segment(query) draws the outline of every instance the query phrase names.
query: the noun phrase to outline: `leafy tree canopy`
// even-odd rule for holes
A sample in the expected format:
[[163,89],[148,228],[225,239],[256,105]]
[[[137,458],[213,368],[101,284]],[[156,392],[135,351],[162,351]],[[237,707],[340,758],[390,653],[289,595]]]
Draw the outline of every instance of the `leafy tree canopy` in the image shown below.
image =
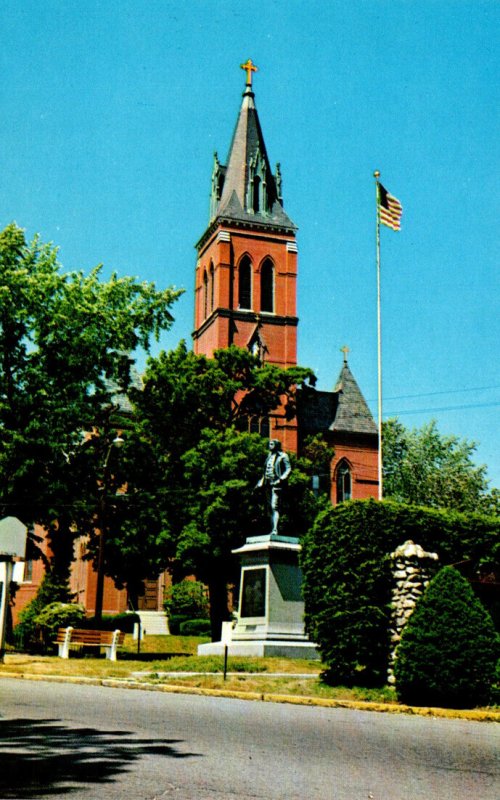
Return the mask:
[[283,402],[286,418],[292,418],[295,412],[295,386],[314,381],[312,370],[296,366],[285,370],[274,365],[263,363],[247,350],[233,346],[216,351],[211,359],[188,350],[185,342],[181,341],[176,349],[149,360],[142,391],[135,393],[135,400],[147,433],[159,441],[163,450],[171,460],[178,457],[197,442],[204,428],[223,430],[231,425],[237,426],[252,416],[267,416]]
[[[86,504],[86,491],[93,482],[95,496],[100,477],[99,466],[102,449],[109,445],[110,417],[116,409],[118,393],[126,394],[132,382],[132,353],[138,347],[149,348],[150,340],[173,323],[170,309],[180,292],[173,289],[159,290],[153,285],[113,274],[108,281],[102,280],[100,266],[86,275],[82,272],[63,272],[54,247],[35,239],[28,244],[21,229],[12,223],[0,235],[0,515],[17,515],[28,524],[39,522],[52,531],[53,566],[60,555],[66,570],[71,553],[74,532],[91,530],[95,505]],[[96,429],[101,435],[98,447],[96,436],[82,448],[82,433]]]
[[476,444],[452,435],[446,436],[439,433],[435,420],[418,429],[408,430],[396,419],[391,419],[383,424],[383,448],[384,496],[397,501],[433,507],[454,509],[458,511],[489,511],[487,467],[474,465],[473,458],[476,448]]

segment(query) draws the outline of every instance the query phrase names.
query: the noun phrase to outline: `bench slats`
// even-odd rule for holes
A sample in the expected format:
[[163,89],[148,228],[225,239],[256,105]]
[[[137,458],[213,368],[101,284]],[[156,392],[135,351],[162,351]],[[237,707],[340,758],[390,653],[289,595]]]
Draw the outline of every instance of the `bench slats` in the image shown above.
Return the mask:
[[[103,631],[80,629],[74,628],[71,632],[70,643],[104,646],[112,644],[114,635],[113,631]],[[66,629],[60,628],[57,634],[56,643],[64,643],[66,635]],[[121,631],[116,638],[119,645],[123,645],[125,634]]]
[[64,658],[68,658],[69,654],[68,648],[73,645],[80,646],[105,647],[107,657],[116,661],[116,649],[124,643],[125,634],[120,631],[107,631],[80,629],[70,628],[59,628],[57,634],[56,643],[59,647],[59,655]]

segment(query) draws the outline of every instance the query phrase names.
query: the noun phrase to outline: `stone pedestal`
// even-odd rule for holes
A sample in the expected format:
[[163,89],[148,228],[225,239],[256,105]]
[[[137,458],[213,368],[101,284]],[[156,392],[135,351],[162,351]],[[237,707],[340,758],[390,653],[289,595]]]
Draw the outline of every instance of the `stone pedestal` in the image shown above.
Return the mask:
[[[241,572],[238,621],[233,631],[228,655],[252,656],[261,657],[267,656],[319,659],[317,647],[307,639],[304,628],[304,605],[301,594],[302,573],[298,563],[298,557],[301,547],[298,539],[273,535],[248,537],[244,546],[234,551],[241,557]],[[200,645],[197,652],[201,655],[223,654],[225,645],[221,642]]]

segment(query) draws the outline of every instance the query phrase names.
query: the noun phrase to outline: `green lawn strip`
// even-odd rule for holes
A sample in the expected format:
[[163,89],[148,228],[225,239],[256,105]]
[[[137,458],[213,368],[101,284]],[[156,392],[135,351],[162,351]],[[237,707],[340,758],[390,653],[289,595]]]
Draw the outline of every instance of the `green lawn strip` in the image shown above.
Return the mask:
[[[229,657],[227,678],[223,678],[224,661],[220,656],[196,656],[198,644],[208,640],[200,637],[148,636],[141,643],[141,652],[137,654],[137,642],[127,634],[124,648],[119,651],[118,661],[112,662],[102,657],[83,656],[76,651],[67,659],[51,656],[30,655],[10,652],[6,654],[4,663],[0,665],[0,675],[12,675],[36,678],[99,680],[113,680],[160,687],[177,686],[180,690],[219,691],[234,692],[259,696],[278,696],[315,701],[377,704],[393,708],[398,705],[394,690],[389,687],[377,688],[330,686],[321,681],[321,662],[300,659]],[[500,709],[495,706],[484,710],[498,719]],[[206,674],[185,675],[186,672]],[[449,715],[456,713],[450,710]]]

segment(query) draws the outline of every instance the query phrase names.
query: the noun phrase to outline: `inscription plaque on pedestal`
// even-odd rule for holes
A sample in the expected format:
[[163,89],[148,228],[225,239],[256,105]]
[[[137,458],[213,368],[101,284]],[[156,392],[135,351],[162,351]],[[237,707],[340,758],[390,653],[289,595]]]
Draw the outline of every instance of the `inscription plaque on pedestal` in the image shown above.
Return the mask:
[[240,617],[250,618],[257,617],[265,617],[266,613],[266,568],[248,568],[242,570],[241,606]]

